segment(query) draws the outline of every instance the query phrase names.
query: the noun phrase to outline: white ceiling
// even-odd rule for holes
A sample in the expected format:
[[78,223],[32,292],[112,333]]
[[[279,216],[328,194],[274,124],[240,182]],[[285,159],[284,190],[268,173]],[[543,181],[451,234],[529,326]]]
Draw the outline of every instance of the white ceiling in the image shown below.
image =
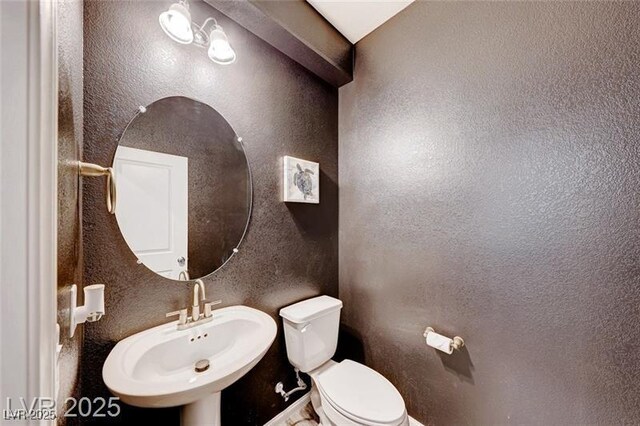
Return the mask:
[[353,44],[354,44],[409,5],[414,0],[307,0],[313,7]]

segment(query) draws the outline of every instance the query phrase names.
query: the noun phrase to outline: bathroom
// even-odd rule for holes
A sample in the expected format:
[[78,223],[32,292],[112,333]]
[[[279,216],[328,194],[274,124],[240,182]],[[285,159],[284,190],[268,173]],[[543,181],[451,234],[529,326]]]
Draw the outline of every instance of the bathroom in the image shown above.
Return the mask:
[[4,424],[114,425],[119,424],[202,425],[599,425],[640,424],[640,2],[357,0],[13,0],[0,2],[1,105],[0,174],[0,397]]

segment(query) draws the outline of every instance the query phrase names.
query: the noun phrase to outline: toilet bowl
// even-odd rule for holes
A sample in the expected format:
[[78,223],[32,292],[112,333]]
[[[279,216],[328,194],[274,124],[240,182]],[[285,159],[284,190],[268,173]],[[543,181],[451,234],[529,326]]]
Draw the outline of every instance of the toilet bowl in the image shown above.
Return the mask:
[[309,374],[312,379],[311,400],[323,426],[362,426],[405,426],[409,424],[404,402],[398,390],[382,375],[369,367],[349,359],[338,362],[331,360],[337,346],[341,301],[328,296],[318,296],[281,309],[280,314],[283,318],[287,354],[290,362],[301,371]]
[[321,420],[322,425],[353,426],[357,425],[376,426],[403,426],[408,425],[408,417],[402,397],[394,386],[383,376],[374,370],[364,365],[351,360],[345,360],[341,362],[329,361],[319,368],[309,373],[312,379],[312,403]]

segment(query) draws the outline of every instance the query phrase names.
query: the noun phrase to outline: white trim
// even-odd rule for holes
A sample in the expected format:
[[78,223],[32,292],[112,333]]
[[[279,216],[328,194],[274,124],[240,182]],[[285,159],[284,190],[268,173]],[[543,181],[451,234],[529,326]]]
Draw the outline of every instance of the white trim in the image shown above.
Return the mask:
[[424,425],[415,419],[413,417],[409,416],[409,426],[424,426]]
[[[0,30],[2,77],[2,102],[0,153],[2,179],[0,185],[0,272],[2,309],[0,313],[2,400],[3,408],[7,397],[17,398],[54,397],[56,300],[57,156],[57,59],[55,29],[56,19],[56,3],[47,0],[18,2],[0,2],[2,24]],[[30,424],[54,424],[42,421]]]
[[37,4],[37,19],[39,42],[31,51],[31,55],[40,60],[30,68],[30,74],[37,83],[33,83],[30,110],[33,115],[37,114],[38,120],[30,119],[30,136],[29,171],[34,178],[30,183],[29,206],[30,229],[38,229],[37,233],[29,232],[30,259],[35,267],[29,267],[29,302],[40,309],[29,309],[30,365],[38,368],[37,375],[30,384],[30,394],[55,397],[56,336],[57,308],[56,304],[57,282],[57,115],[58,90],[56,21],[57,17],[57,2],[42,0]]
[[[3,274],[3,263],[1,260],[3,252],[2,236],[4,228],[3,215],[3,207],[4,189],[0,184],[0,287],[2,284],[4,275]],[[4,117],[2,113],[2,106],[4,102],[0,101],[0,180],[2,177],[1,168],[3,165],[2,151],[3,147],[2,140],[4,139],[5,133],[2,123]],[[3,376],[4,365],[3,360],[3,351],[0,349],[0,401],[6,401],[6,392],[2,390],[4,385]],[[2,30],[0,30],[0,92],[4,89],[4,85],[2,77],[2,64],[4,57],[2,54],[2,41],[4,36]],[[0,324],[4,324],[3,307],[1,299],[0,302]],[[3,334],[3,327],[0,325],[0,345],[4,345]],[[0,29],[4,27],[2,16],[2,12],[3,8],[0,5]],[[0,296],[5,296],[4,292],[0,288]]]
[[298,411],[307,404],[311,401],[310,396],[310,392],[307,392],[306,394],[289,406],[283,411],[277,415],[263,426],[281,426],[286,424],[286,420],[290,418],[294,413]]

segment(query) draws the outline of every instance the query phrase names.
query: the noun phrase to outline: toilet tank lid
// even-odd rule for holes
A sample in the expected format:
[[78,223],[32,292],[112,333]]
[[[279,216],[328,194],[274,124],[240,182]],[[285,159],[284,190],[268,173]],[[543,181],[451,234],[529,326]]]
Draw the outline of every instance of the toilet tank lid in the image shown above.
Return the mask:
[[280,310],[280,316],[294,323],[305,323],[331,312],[341,309],[342,303],[340,300],[329,296],[324,295],[302,301],[286,307]]

